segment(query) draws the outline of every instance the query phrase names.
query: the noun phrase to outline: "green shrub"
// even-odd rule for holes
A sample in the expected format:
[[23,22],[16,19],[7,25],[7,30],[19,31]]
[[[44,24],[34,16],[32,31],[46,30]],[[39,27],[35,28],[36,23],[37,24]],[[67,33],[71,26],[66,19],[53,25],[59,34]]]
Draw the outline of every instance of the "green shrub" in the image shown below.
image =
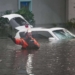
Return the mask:
[[33,13],[24,7],[22,8],[15,13],[22,15],[31,25],[34,25],[35,24],[34,15]]
[[6,9],[5,14],[11,14],[11,10],[7,10]]
[[74,29],[75,27],[75,18],[70,19],[67,23],[66,22],[65,28],[70,29]]
[[8,29],[9,31],[8,19],[6,18],[0,17],[0,37],[8,35],[7,34]]

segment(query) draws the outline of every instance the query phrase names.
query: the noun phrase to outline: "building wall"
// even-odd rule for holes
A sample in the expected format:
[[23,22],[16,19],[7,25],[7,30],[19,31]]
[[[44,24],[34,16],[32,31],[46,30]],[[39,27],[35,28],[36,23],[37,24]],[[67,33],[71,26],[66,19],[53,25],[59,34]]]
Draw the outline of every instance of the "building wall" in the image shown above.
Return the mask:
[[32,4],[32,10],[34,14],[36,22],[36,25],[39,25],[37,26],[42,25],[49,25],[53,23],[64,23],[66,20],[66,1],[64,0],[31,0],[33,1]]
[[18,0],[0,0],[0,12],[6,11],[7,10],[11,10],[16,11],[18,8]]
[[[32,11],[34,14],[34,16],[36,23],[35,22],[36,26],[40,26],[49,25],[55,23],[64,23],[66,20],[66,0],[32,0]],[[18,10],[18,1],[20,0],[0,0],[0,12],[7,10],[11,10],[15,11]]]
[[68,0],[68,20],[69,20],[73,18],[75,18],[75,0]]

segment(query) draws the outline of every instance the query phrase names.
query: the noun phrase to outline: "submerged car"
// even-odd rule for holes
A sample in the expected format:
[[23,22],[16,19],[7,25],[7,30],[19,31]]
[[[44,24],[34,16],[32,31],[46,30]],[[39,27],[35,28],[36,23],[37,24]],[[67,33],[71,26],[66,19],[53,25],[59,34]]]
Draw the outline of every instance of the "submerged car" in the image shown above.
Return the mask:
[[[50,41],[58,40],[67,39],[71,39],[75,38],[75,35],[66,29],[64,28],[59,27],[49,28],[38,27],[34,28],[31,28],[32,34],[33,37],[37,39],[48,39]],[[23,37],[23,36],[25,32],[26,31],[20,31],[15,35],[20,36],[19,34],[21,34],[21,37]]]
[[[27,30],[27,26],[30,28],[34,27],[33,26],[29,24],[29,22],[22,16],[18,14],[10,14],[6,15],[3,15],[2,17],[3,19],[7,19],[9,24],[12,28],[11,34],[12,33],[15,31],[14,37],[19,38],[20,37],[15,34],[19,31],[22,31]],[[18,37],[16,37],[16,36],[17,36]]]
[[33,26],[29,24],[29,22],[22,16],[18,14],[7,14],[9,15],[4,15],[1,17],[6,18],[7,18],[11,26],[15,29],[20,30],[25,28],[25,25],[29,25],[30,27],[34,27]]

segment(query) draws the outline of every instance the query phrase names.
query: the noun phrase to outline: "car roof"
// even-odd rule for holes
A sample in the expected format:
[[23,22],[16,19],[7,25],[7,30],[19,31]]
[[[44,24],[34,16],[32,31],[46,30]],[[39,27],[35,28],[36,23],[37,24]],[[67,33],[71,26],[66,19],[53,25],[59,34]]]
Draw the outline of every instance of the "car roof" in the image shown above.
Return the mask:
[[9,15],[4,15],[1,17],[8,18],[10,21],[12,18],[19,17],[20,17],[24,19],[21,15],[17,14],[7,14]]
[[49,29],[53,31],[56,30],[61,30],[66,28],[58,27],[54,27]]
[[31,28],[32,31],[51,31],[64,29],[65,28],[60,27],[56,27],[50,28],[38,27],[34,27],[36,28]]

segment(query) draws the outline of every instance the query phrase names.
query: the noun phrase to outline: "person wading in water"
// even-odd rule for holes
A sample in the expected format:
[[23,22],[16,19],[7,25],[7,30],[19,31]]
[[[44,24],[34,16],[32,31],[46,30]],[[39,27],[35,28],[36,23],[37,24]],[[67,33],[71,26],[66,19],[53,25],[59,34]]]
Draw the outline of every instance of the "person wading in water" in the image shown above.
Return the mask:
[[22,47],[22,49],[39,49],[40,45],[39,44],[35,39],[35,38],[32,37],[32,34],[30,29],[29,28],[25,34],[25,37],[23,38],[17,38],[11,37],[13,36],[9,34],[8,37],[12,39],[15,44],[23,46]]

